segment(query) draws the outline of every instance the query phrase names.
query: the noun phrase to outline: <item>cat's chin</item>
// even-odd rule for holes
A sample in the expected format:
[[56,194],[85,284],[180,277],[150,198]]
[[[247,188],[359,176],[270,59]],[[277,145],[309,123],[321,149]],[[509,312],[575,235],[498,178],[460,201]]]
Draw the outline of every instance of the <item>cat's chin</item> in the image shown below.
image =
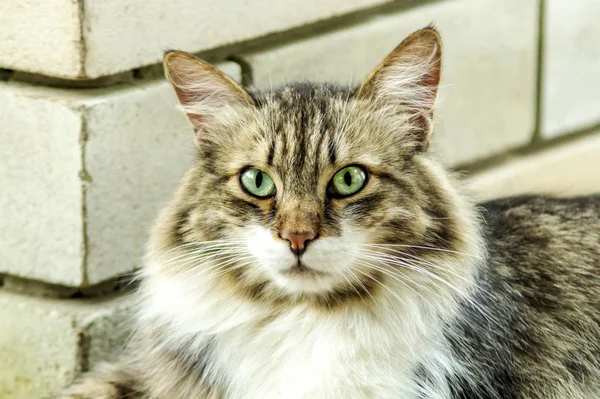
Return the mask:
[[300,263],[286,269],[277,272],[276,276],[273,276],[276,285],[285,291],[291,294],[316,293],[323,293],[332,290],[335,285],[335,280],[331,274],[316,270]]
[[310,267],[300,261],[289,268],[281,272],[283,274],[289,276],[293,276],[301,278],[314,278],[325,277],[330,273],[322,272]]

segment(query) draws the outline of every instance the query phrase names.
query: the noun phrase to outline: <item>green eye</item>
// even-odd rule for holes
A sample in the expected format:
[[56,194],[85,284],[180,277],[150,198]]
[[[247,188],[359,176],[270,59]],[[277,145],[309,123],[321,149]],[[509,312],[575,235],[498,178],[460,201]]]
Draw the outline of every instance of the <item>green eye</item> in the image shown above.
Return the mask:
[[257,197],[265,198],[274,195],[275,191],[275,184],[268,174],[256,168],[250,168],[243,171],[240,177],[241,186],[249,193]]
[[344,197],[352,195],[356,193],[362,189],[366,183],[367,177],[366,173],[363,168],[356,166],[348,166],[336,172],[330,184],[330,188],[334,195],[340,197]]

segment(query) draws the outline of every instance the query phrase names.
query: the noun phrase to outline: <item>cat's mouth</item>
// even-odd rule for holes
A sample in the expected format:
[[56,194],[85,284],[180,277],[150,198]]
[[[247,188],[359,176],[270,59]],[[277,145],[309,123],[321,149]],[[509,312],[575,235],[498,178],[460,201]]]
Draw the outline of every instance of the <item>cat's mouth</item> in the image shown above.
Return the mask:
[[290,276],[307,277],[319,277],[327,275],[327,273],[316,270],[310,267],[303,263],[300,260],[288,269],[283,271],[283,274]]

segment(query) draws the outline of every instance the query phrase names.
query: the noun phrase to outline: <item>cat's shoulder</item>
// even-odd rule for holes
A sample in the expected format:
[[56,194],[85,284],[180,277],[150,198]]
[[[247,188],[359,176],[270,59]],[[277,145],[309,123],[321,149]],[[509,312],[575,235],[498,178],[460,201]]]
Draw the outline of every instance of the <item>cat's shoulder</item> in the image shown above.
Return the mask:
[[551,264],[562,263],[566,266],[576,264],[589,264],[600,255],[600,194],[563,198],[544,196],[521,196],[494,200],[481,204],[481,214],[484,221],[484,233],[491,258],[501,258],[510,263],[516,262],[524,266],[528,264]]
[[[577,228],[582,225],[600,225],[600,194],[564,198],[538,195],[527,195],[511,197],[488,201],[480,204],[481,214],[490,233],[505,234],[520,228],[539,229],[566,228]],[[579,226],[574,222],[580,222]]]

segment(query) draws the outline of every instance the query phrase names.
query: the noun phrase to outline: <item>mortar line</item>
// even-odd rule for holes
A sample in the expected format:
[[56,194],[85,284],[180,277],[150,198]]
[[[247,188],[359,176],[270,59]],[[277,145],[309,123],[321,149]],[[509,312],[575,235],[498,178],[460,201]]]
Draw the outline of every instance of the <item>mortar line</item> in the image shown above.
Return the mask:
[[86,16],[85,9],[85,0],[71,0],[77,2],[77,16],[79,24],[78,27],[79,30],[78,45],[80,57],[79,74],[82,78],[86,76],[87,45],[86,43],[85,30],[85,20]]
[[573,142],[576,142],[585,138],[600,135],[600,124],[596,123],[587,127],[573,131],[567,134],[557,136],[538,141],[521,147],[513,148],[481,160],[452,167],[451,169],[467,175],[480,172],[502,165],[508,159],[515,157],[522,157],[532,155]]
[[88,258],[89,252],[87,206],[87,185],[91,180],[86,167],[86,150],[88,138],[87,123],[87,114],[84,108],[82,109],[80,114],[81,120],[81,128],[79,140],[80,150],[80,158],[81,168],[79,172],[79,176],[81,187],[81,207],[82,229],[82,244],[81,273],[81,278],[82,286],[88,286]]
[[543,109],[543,86],[544,70],[543,66],[544,60],[544,51],[545,39],[544,35],[545,19],[545,0],[539,0],[538,7],[538,33],[536,61],[536,76],[535,99],[535,110],[534,131],[532,136],[531,143],[535,143],[543,140],[541,131],[542,127]]
[[237,56],[230,56],[224,61],[234,62],[240,66],[241,74],[241,82],[240,82],[243,87],[248,87],[253,85],[254,79],[253,71],[252,67],[243,57]]

